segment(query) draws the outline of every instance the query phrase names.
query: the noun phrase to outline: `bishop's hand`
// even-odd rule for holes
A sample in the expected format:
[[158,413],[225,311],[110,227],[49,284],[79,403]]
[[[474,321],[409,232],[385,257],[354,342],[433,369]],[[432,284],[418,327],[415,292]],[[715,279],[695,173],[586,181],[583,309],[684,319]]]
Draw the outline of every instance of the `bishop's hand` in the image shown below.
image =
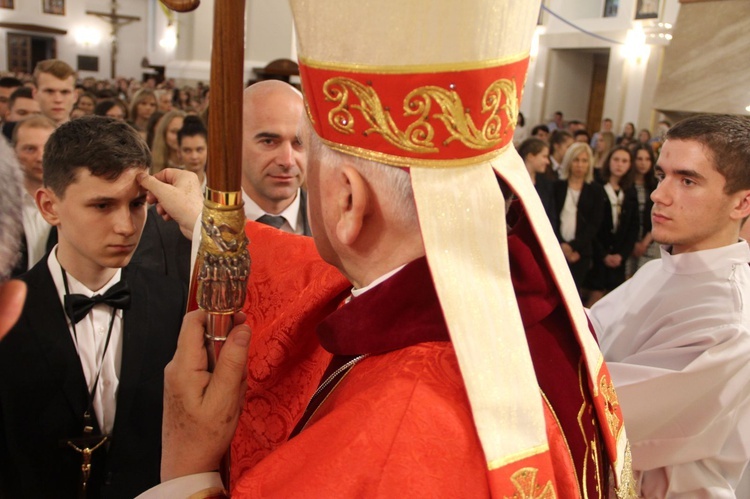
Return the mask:
[[[237,425],[246,388],[246,366],[251,331],[247,325],[234,326],[222,349],[213,373],[207,372],[207,358],[204,342],[204,335],[206,324],[206,313],[199,310],[187,314],[184,319],[175,356],[165,369],[164,409],[162,439],[161,480],[165,481],[192,474],[218,470],[221,459],[229,446]],[[235,314],[235,324],[244,321],[244,314]]]
[[194,226],[203,209],[203,198],[199,181],[197,175],[192,172],[170,168],[163,170],[152,176],[144,173],[137,178],[141,185],[148,191],[147,200],[151,204],[156,203],[158,212],[166,220],[172,219],[178,222],[181,231],[188,239],[192,239]]

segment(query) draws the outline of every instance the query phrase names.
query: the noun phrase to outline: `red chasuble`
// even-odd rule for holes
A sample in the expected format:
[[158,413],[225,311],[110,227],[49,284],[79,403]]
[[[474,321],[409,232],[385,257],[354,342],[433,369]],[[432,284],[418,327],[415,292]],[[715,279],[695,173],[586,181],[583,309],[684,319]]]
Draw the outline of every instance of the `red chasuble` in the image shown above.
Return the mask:
[[[250,245],[253,269],[249,286],[247,313],[253,332],[250,355],[246,403],[232,447],[232,497],[396,497],[410,491],[426,497],[491,497],[485,461],[475,430],[463,383],[425,260],[416,260],[386,281],[337,310],[350,285],[336,270],[320,261],[310,239],[303,239],[250,223],[246,229],[250,240],[263,238],[263,244]],[[538,266],[544,260],[525,220],[519,220],[509,238],[512,274],[541,391],[529,395],[544,399],[558,497],[598,497],[606,495],[606,459],[602,453],[581,354],[548,271]],[[368,355],[347,373],[324,400],[299,434],[289,439],[332,356]],[[518,494],[533,493],[535,483],[518,483]]]

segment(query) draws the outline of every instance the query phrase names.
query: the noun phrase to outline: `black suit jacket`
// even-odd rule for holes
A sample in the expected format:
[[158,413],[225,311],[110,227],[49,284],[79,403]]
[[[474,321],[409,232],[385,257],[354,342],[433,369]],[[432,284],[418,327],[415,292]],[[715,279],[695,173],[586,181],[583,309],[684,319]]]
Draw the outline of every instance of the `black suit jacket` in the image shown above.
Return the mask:
[[[21,233],[21,246],[19,249],[20,254],[19,258],[11,272],[11,277],[18,277],[29,270],[28,265],[28,244],[25,233]],[[45,247],[45,251],[48,252],[58,243],[57,227],[53,226],[50,230]]]
[[617,230],[613,232],[614,220],[613,222],[610,200],[603,188],[603,205],[604,205],[602,222],[596,238],[595,253],[596,258],[601,259],[610,254],[620,254],[624,263],[631,254],[638,237],[639,225],[639,215],[636,189],[632,186],[623,193],[623,204],[620,211],[620,217]]
[[537,175],[535,184],[535,188],[539,196],[545,211],[556,234],[559,232],[559,222],[558,215],[555,204],[555,195],[554,188],[555,182],[543,175]]
[[[81,455],[60,443],[64,439],[82,435],[84,412],[87,406],[87,387],[76,349],[66,324],[63,309],[45,258],[22,277],[28,287],[28,294],[21,319],[0,344],[0,498],[76,498],[81,472]],[[186,291],[178,281],[151,273],[132,266],[122,272],[132,291],[132,304],[124,315],[121,370],[116,412],[111,445],[94,452],[88,497],[131,498],[159,482],[160,470],[163,369],[173,356],[186,302]]]
[[[583,184],[578,202],[577,211],[575,239],[568,244],[583,257],[591,257],[593,253],[594,239],[602,222],[605,194],[601,185],[594,182]],[[566,180],[561,180],[555,183],[555,204],[559,221],[567,194],[568,184]],[[557,230],[558,238],[560,233],[558,225]]]
[[190,267],[191,249],[191,241],[182,235],[178,224],[174,220],[166,221],[156,212],[156,205],[148,209],[148,214],[142,235],[138,246],[131,260],[131,266],[138,266],[181,280],[185,286],[189,288],[191,271]]

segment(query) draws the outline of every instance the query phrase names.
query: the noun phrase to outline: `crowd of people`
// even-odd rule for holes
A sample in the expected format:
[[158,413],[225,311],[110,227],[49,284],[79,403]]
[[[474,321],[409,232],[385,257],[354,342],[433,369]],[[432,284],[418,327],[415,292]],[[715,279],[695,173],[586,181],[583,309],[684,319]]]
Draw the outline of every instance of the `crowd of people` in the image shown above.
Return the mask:
[[558,112],[549,124],[535,127],[536,135],[516,143],[518,151],[531,175],[567,261],[579,292],[587,306],[591,306],[630,277],[649,260],[659,257],[658,246],[650,235],[651,194],[656,187],[655,161],[669,125],[666,121],[659,122],[659,134],[654,140],[645,128],[636,138],[634,125],[626,122],[620,135],[616,136],[612,130],[612,119],[603,119],[600,130],[590,137],[579,121],[563,122],[563,113]]
[[[303,81],[305,95],[282,81],[260,81],[243,93],[241,185],[250,258],[218,255],[200,270],[205,281],[224,262],[245,263],[247,300],[210,374],[204,348],[205,312],[186,312],[193,253],[207,179],[206,87],[176,89],[173,83],[78,80],[72,68],[61,60],[41,61],[32,75],[0,77],[0,177],[0,497],[226,497],[230,488],[234,497],[391,497],[408,494],[435,497],[606,497],[732,497],[750,457],[750,363],[750,305],[750,248],[739,232],[750,213],[750,120],[742,117],[698,115],[673,125],[661,121],[654,136],[628,122],[617,136],[608,118],[594,134],[560,112],[526,136],[520,115],[515,151],[501,143],[464,137],[444,119],[421,123],[436,137],[389,133],[404,123],[396,117],[382,130],[353,99],[333,109],[333,97],[365,96],[370,104],[380,88],[384,114],[397,109],[425,74],[393,73],[394,63],[435,72],[447,65],[400,50],[385,59],[366,33],[352,33],[346,42],[357,48],[357,61],[324,60],[332,55],[318,33],[335,31],[342,17],[367,18],[382,35],[405,37],[396,47],[412,46],[432,24],[380,18],[400,0],[384,0],[387,8],[342,0],[329,12],[300,1],[295,10],[302,61],[317,61]],[[483,97],[471,71],[451,71],[443,78],[452,95],[471,103]],[[476,24],[490,12],[449,3],[440,16]],[[347,65],[346,77],[335,81],[348,91],[332,92],[315,73]],[[486,66],[486,46],[501,46],[499,29],[496,44],[477,36],[475,62],[483,71],[506,71]],[[445,39],[464,39],[463,23],[451,22],[440,28]],[[229,448],[232,455],[231,484],[215,473]],[[515,2],[518,17],[532,21],[531,8]],[[339,110],[346,118],[314,119]],[[467,51],[455,54],[467,68]]]
[[[201,82],[194,86],[176,86],[173,79],[164,79],[158,83],[155,76],[142,81],[120,77],[114,80],[100,80],[90,77],[79,79],[75,76],[70,89],[67,79],[77,73],[63,61],[55,60],[54,64],[42,69],[41,76],[22,73],[7,73],[0,76],[0,118],[4,123],[17,121],[28,114],[58,114],[56,121],[78,118],[89,115],[109,116],[129,123],[147,139],[150,147],[154,146],[155,129],[165,114],[176,110],[186,115],[197,115],[205,119],[208,102],[208,87]],[[44,86],[55,81],[49,77],[67,82],[60,100],[53,104],[42,99],[33,99],[31,91],[40,84]],[[3,133],[10,141],[12,128]]]

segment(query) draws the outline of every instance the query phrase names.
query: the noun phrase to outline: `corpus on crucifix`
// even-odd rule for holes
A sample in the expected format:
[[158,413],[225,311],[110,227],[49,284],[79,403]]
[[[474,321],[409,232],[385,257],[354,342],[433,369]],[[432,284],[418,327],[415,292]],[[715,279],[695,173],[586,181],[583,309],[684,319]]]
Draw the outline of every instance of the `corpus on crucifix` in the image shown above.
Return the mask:
[[110,76],[113,80],[116,76],[116,62],[118,50],[118,42],[117,37],[119,29],[124,26],[140,20],[140,17],[120,14],[118,12],[118,5],[116,0],[112,0],[110,12],[100,12],[87,10],[86,14],[96,16],[110,23],[112,40],[111,41],[111,67]]

